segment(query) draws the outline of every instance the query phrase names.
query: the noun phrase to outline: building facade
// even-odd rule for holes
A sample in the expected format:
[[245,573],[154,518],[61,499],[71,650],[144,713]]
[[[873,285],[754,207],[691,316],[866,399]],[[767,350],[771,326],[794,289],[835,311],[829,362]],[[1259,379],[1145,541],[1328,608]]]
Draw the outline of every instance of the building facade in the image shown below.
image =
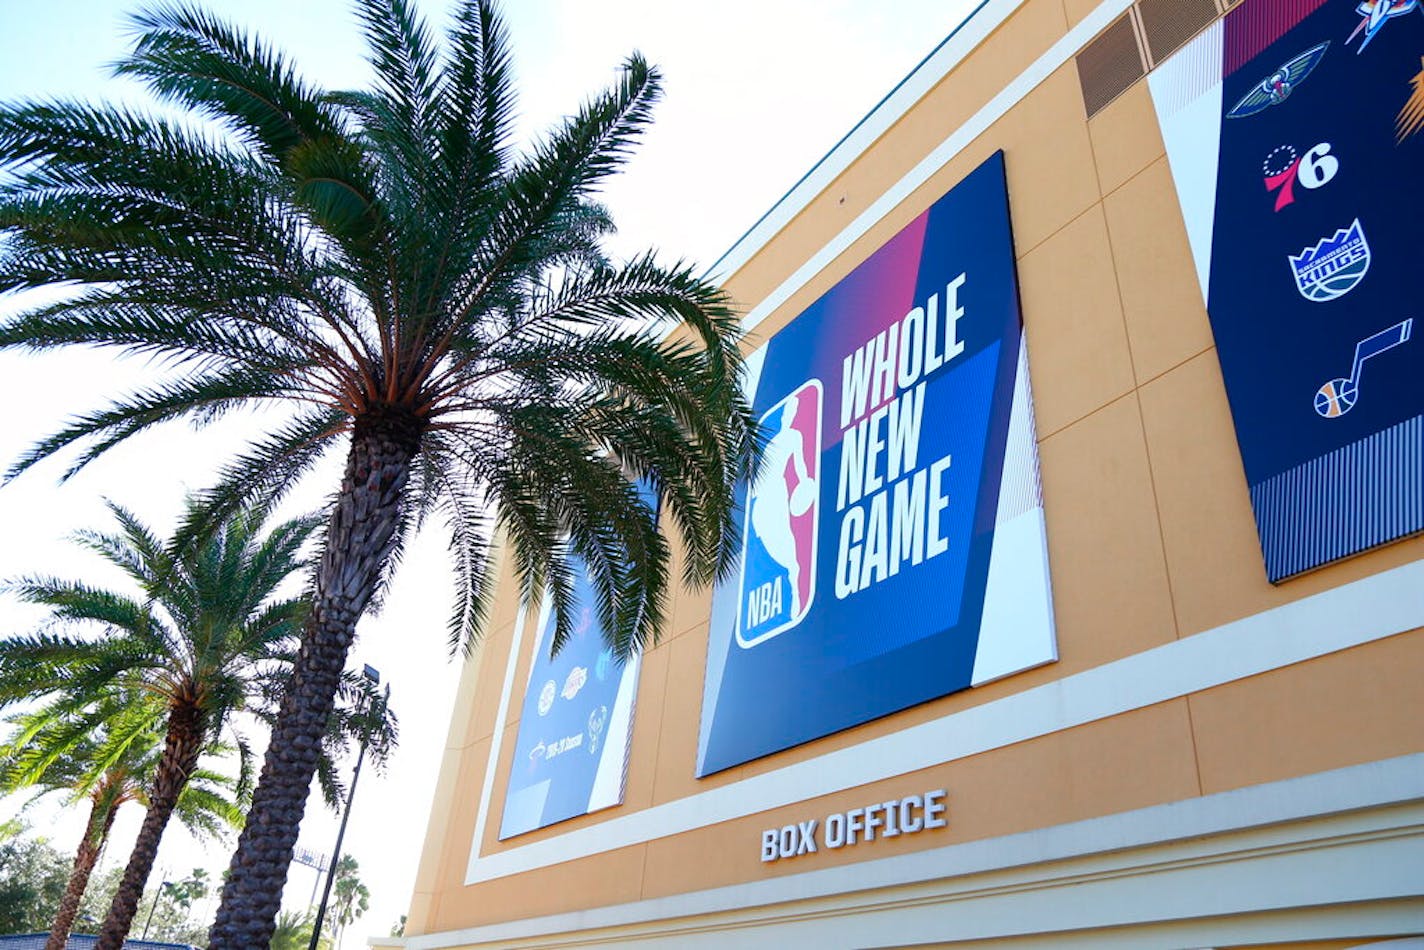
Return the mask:
[[751,332],[750,386],[773,460],[745,497],[745,545],[739,575],[713,592],[676,591],[661,643],[621,667],[588,628],[551,658],[537,605],[524,610],[507,575],[486,638],[464,670],[403,945],[413,948],[536,947],[1419,947],[1424,930],[1424,355],[1417,271],[1424,245],[1424,13],[1415,0],[987,0],[718,264]]

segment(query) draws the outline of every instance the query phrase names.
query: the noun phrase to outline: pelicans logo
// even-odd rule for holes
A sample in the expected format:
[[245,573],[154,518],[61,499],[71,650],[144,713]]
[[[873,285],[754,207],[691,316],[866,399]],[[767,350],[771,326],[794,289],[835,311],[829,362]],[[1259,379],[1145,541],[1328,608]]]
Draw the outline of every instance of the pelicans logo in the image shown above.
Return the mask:
[[1288,61],[1254,87],[1226,113],[1226,118],[1242,118],[1257,114],[1272,106],[1281,104],[1314,69],[1323,57],[1329,45],[1327,40]]
[[1371,252],[1358,219],[1347,229],[1340,229],[1331,237],[1322,240],[1312,247],[1305,248],[1299,255],[1287,255],[1300,294],[1311,302],[1325,302],[1343,296],[1360,283],[1368,271],[1371,261]]
[[1361,53],[1386,24],[1393,19],[1421,9],[1419,0],[1362,0],[1355,9],[1362,19],[1346,41],[1347,45],[1363,32],[1365,37],[1356,53]]

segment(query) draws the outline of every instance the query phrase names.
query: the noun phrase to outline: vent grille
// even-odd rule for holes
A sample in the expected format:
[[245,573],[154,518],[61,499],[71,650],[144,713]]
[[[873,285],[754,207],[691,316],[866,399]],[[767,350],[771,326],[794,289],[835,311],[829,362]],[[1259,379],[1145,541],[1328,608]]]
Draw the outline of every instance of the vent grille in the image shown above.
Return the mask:
[[1150,60],[1154,64],[1161,62],[1218,16],[1217,0],[1140,0],[1137,7]]
[[[1119,18],[1077,55],[1076,60],[1087,116],[1090,118],[1115,99],[1146,74],[1146,66],[1138,42],[1131,13]],[[1179,0],[1166,0],[1169,4]]]

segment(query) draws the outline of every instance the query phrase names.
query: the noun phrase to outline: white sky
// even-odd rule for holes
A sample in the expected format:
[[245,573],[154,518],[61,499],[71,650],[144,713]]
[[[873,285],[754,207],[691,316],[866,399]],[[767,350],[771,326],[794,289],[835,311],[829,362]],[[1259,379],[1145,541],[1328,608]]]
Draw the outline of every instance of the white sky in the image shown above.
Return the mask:
[[[624,254],[655,246],[667,257],[710,265],[940,41],[974,5],[968,0],[724,0],[715,4],[640,0],[506,0],[526,135],[547,128],[612,79],[616,64],[636,48],[664,69],[666,96],[637,155],[604,195],[621,230],[615,248]],[[402,745],[384,775],[367,771],[358,789],[344,851],[356,855],[372,894],[371,909],[345,936],[346,947],[363,946],[366,934],[385,934],[407,909],[458,670],[445,656],[444,629],[449,587],[442,538],[431,534],[409,552],[382,616],[363,619],[351,663],[371,663],[393,687],[392,704],[402,720]],[[104,525],[103,496],[132,508],[163,533],[170,529],[185,490],[205,487],[225,455],[261,422],[248,419],[196,434],[181,428],[141,437],[59,487],[62,464],[44,464],[0,491],[0,579],[31,573],[103,578],[65,539],[75,529]],[[123,13],[137,5],[117,0],[0,0],[0,98],[137,98],[132,88],[111,81],[103,67],[124,49]],[[148,366],[105,353],[0,354],[0,468],[74,412],[93,408],[144,379]],[[358,85],[363,77],[360,41],[346,0],[228,0],[211,5],[290,51],[308,78],[334,89]],[[198,845],[176,823],[168,829],[151,882],[205,865],[217,876],[226,867],[231,846]],[[308,810],[299,844],[329,853],[337,818],[314,803]],[[49,807],[30,816],[64,850],[76,844],[80,823]],[[0,597],[0,636],[31,630],[42,615]],[[131,807],[118,826],[105,861],[124,862],[142,816]],[[290,875],[286,906],[305,907],[313,886],[313,872],[297,866]],[[303,496],[309,505],[336,486],[330,471]],[[445,4],[427,0],[420,6],[438,18]],[[10,816],[14,803],[0,801],[0,821]],[[0,297],[0,312],[15,305]]]

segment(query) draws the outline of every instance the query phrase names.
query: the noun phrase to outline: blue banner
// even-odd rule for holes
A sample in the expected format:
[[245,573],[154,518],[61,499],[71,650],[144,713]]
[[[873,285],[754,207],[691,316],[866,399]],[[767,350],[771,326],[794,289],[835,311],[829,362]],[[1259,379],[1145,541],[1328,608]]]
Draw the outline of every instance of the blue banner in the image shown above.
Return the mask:
[[500,828],[501,840],[617,804],[622,801],[639,661],[636,657],[623,664],[604,643],[601,629],[592,606],[593,594],[586,576],[581,574],[574,591],[579,614],[573,634],[556,656],[551,654],[553,619],[546,603],[523,704]]
[[1042,516],[1002,155],[993,156],[777,334],[749,360],[753,403],[768,439],[762,470],[745,494],[744,550],[737,576],[714,593],[697,774],[705,775],[1054,658]]

